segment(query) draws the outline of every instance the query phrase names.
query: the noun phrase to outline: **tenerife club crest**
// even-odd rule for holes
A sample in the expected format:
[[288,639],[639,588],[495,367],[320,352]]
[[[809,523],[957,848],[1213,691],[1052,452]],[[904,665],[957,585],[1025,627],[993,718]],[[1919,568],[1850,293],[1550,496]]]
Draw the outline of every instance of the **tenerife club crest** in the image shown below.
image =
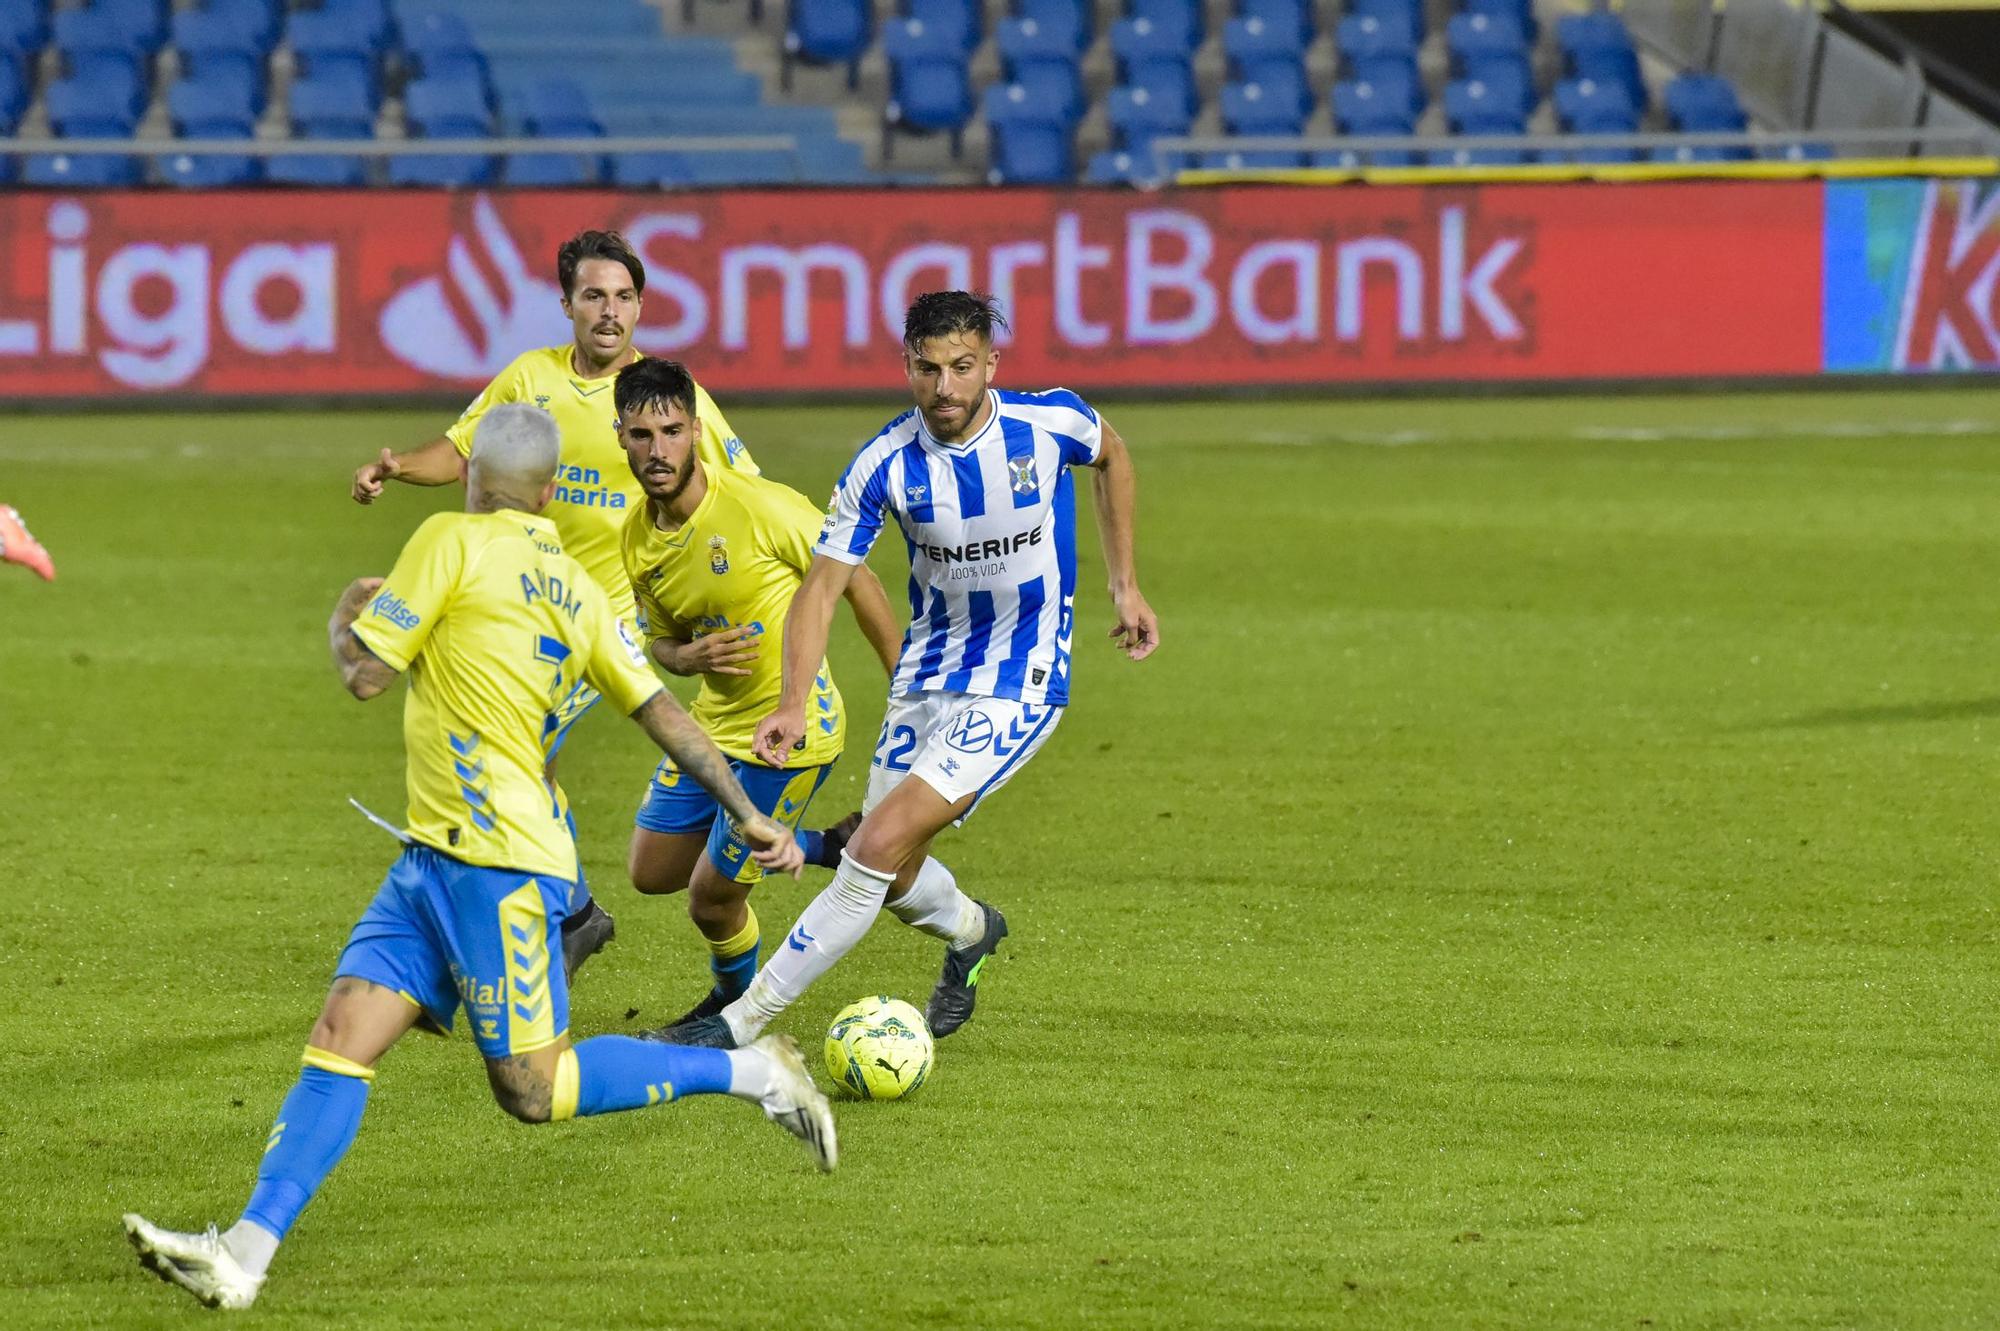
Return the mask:
[[709,562],[712,573],[722,575],[729,571],[729,567],[726,540],[720,533],[710,537],[708,542]]
[[1040,490],[1035,458],[1030,456],[1022,459],[1010,459],[1007,464],[1010,478],[1011,489],[1018,494],[1035,494]]

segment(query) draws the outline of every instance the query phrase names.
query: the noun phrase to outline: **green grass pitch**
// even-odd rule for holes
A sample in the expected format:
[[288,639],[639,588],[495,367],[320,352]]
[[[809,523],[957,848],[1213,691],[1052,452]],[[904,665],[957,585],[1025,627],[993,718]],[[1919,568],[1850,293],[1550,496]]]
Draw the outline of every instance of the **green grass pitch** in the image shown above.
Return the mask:
[[[1991,1326],[2000,1297],[1993,745],[1999,739],[2000,405],[1990,392],[1112,406],[1141,467],[1141,569],[1166,645],[1142,667],[1114,655],[1093,535],[1085,528],[1075,706],[1043,756],[939,853],[1014,925],[970,1027],[942,1044],[931,1082],[908,1103],[838,1105],[844,1164],[828,1178],[747,1106],[713,1098],[545,1130],[520,1127],[493,1107],[469,1045],[413,1036],[384,1062],[358,1143],[293,1231],[253,1318],[261,1326],[1641,1328]],[[346,500],[347,473],[377,449],[434,435],[443,412],[13,417],[0,426],[0,499],[21,506],[60,564],[56,585],[0,569],[0,1087],[0,1325],[190,1326],[213,1316],[139,1270],[117,1228],[125,1208],[183,1227],[234,1219],[343,937],[393,850],[343,802],[400,808],[399,699],[358,706],[336,686],[322,626],[347,578],[383,571],[419,517],[457,494],[400,489],[371,511]],[[577,1032],[629,1031],[673,1015],[706,981],[681,900],[637,900],[622,878],[629,817],[652,761],[634,727],[594,714],[565,752],[591,876],[621,929],[573,995]],[[766,470],[819,498],[853,446],[897,407],[891,383],[875,406],[731,410]],[[781,1024],[811,1045],[837,1008],[870,991],[925,998],[937,948],[888,919]],[[858,802],[883,685],[849,625],[834,656],[855,742],[815,809],[829,819]],[[757,893],[773,940],[825,877]],[[876,561],[894,591],[903,567],[890,539]]]

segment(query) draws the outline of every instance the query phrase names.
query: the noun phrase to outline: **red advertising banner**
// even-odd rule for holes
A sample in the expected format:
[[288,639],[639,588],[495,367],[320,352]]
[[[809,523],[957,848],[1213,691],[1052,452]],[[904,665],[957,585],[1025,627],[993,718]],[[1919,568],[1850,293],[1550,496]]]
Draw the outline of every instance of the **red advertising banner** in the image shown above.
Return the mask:
[[634,242],[650,270],[639,347],[686,360],[716,392],[879,389],[894,381],[901,313],[913,293],[949,286],[993,291],[1013,317],[1003,382],[1087,388],[1817,373],[1820,367],[1821,188],[1817,183],[1692,182],[1420,188],[1240,187],[1156,195],[1081,191],[887,191],[696,194],[324,192],[9,194],[0,198],[0,390],[12,400],[186,392],[228,396],[472,390],[524,349],[569,339],[552,268],[555,246],[582,227],[616,226]]

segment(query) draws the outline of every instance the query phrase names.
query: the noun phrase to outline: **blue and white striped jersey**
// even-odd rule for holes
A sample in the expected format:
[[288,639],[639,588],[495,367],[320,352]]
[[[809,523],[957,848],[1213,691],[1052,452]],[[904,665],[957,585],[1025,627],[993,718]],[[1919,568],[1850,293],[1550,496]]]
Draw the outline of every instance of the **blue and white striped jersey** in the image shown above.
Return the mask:
[[839,481],[814,553],[855,565],[864,561],[888,517],[893,516],[909,545],[911,623],[890,692],[896,697],[940,690],[1066,706],[1076,577],[1074,487],[1068,468],[1095,462],[1102,446],[1099,415],[1077,395],[1062,388],[1038,394],[988,389],[994,412],[978,435],[957,445],[935,441],[914,409],[895,419],[859,451]]

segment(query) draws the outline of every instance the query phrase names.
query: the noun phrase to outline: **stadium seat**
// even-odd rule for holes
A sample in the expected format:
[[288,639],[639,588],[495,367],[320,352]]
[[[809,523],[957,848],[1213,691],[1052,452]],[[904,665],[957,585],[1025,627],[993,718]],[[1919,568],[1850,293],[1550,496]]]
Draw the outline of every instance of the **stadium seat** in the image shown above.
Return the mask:
[[484,81],[486,65],[472,34],[462,17],[450,11],[432,11],[414,20],[406,20],[402,29],[402,46],[406,59],[423,78],[468,78]]
[[1663,95],[1663,101],[1672,127],[1685,132],[1743,131],[1747,122],[1732,85],[1720,76],[1685,72],[1669,83]]
[[1644,106],[1646,94],[1634,46],[1623,21],[1615,14],[1599,11],[1587,14],[1564,16],[1557,21],[1557,39],[1568,74],[1574,78],[1621,84],[1635,108]]
[[1454,133],[1471,134],[1520,133],[1525,131],[1525,115],[1518,95],[1511,89],[1494,85],[1479,79],[1460,79],[1447,85],[1445,96],[1446,119]]
[[1525,120],[1535,107],[1536,97],[1530,67],[1524,53],[1488,53],[1469,63],[1457,82],[1482,84],[1493,97],[1512,104],[1519,119]]
[[1014,9],[1014,17],[1025,20],[1033,20],[1046,31],[1067,36],[1072,52],[1080,56],[1086,51],[1094,34],[1094,6],[1091,0],[1017,0]]
[[0,50],[0,133],[11,135],[16,132],[20,118],[28,106],[30,98],[30,84],[19,57],[10,51]]
[[457,74],[431,75],[409,81],[404,88],[404,105],[407,120],[421,132],[430,134],[433,126],[447,122],[478,123],[483,129],[488,127],[490,109],[482,79]]
[[262,81],[263,63],[270,46],[261,33],[239,16],[221,9],[178,10],[173,17],[171,32],[172,44],[181,55],[182,74],[197,73],[205,75],[223,68],[237,69],[246,74],[254,73],[260,86],[256,94],[258,105],[263,103]]
[[1312,0],[1238,0],[1235,13],[1239,19],[1258,19],[1267,25],[1287,32],[1296,38],[1296,45],[1302,48],[1311,42],[1316,34]]
[[[394,187],[465,188],[492,184],[498,165],[493,155],[473,153],[454,154],[395,155],[389,158],[386,169],[387,182]],[[488,136],[489,128],[483,121],[442,119],[433,123],[421,137],[431,140],[456,139],[481,139]]]
[[141,184],[142,171],[139,159],[128,155],[108,154],[75,155],[63,153],[29,155],[24,160],[21,177],[23,184],[49,188],[128,188]]
[[903,13],[906,19],[916,20],[935,30],[950,34],[962,54],[969,57],[984,40],[983,0],[904,0]]
[[22,58],[39,51],[48,39],[48,25],[46,9],[43,0],[0,0],[0,51],[11,52]]
[[[1420,0],[1350,0],[1344,11],[1343,20],[1371,17],[1402,35],[1407,49],[1413,53],[1421,43],[1424,33],[1423,5]],[[1346,44],[1339,36],[1340,28],[1336,26],[1336,39],[1341,45],[1343,57],[1347,55]]]
[[1072,133],[1074,124],[1063,108],[1044,101],[1020,83],[989,87],[981,107],[993,139],[989,178],[994,184],[1045,184],[1068,183],[1074,176]]
[[247,132],[253,129],[259,112],[255,92],[248,83],[234,76],[216,76],[204,78],[182,77],[168,88],[166,101],[169,114],[183,136],[190,134],[185,126],[192,123],[240,125]]
[[1118,66],[1126,82],[1134,82],[1143,69],[1153,65],[1168,64],[1189,65],[1193,47],[1182,32],[1160,27],[1149,18],[1123,19],[1111,27],[1111,45]]
[[1336,28],[1336,43],[1348,71],[1356,77],[1376,78],[1381,67],[1388,64],[1405,65],[1415,72],[1416,42],[1411,32],[1397,21],[1372,14],[1357,14],[1343,18]]
[[263,54],[268,54],[277,41],[281,28],[281,19],[284,0],[200,0],[193,12],[218,15],[251,37]]
[[1555,90],[1554,102],[1559,122],[1569,131],[1580,133],[1633,133],[1639,128],[1638,115],[1622,83],[1603,83],[1587,78],[1562,81]]
[[1150,62],[1134,72],[1124,86],[1147,91],[1150,97],[1177,109],[1185,119],[1191,120],[1199,109],[1199,99],[1191,66],[1185,59],[1171,62]]
[[[52,129],[60,137],[127,137],[133,133],[138,117],[136,97],[102,79],[85,76],[73,76],[51,83],[45,93],[45,107]],[[124,69],[123,65],[106,68]]]
[[1539,35],[1539,25],[1534,12],[1534,0],[1461,0],[1461,10],[1468,14],[1481,14],[1494,18],[1509,20],[1523,33],[1528,46],[1532,47]]
[[1130,20],[1142,20],[1175,39],[1182,50],[1191,52],[1206,37],[1203,0],[1128,0],[1127,11]]
[[973,109],[966,59],[953,33],[931,28],[921,20],[904,20],[887,25],[883,45],[890,65],[890,99],[885,112],[885,128],[919,132],[948,131],[952,136],[953,153],[957,153],[963,128],[971,118]]
[[857,87],[860,60],[873,41],[872,4],[867,0],[793,0],[783,46],[782,82],[788,91],[791,81],[791,63],[796,60],[819,64],[846,64],[848,88]]
[[523,126],[528,134],[540,137],[584,137],[601,136],[605,130],[594,113],[587,95],[579,84],[568,78],[547,78],[539,80],[527,89],[523,102]]
[[[187,188],[218,188],[252,184],[262,177],[262,163],[249,154],[187,153],[159,160],[161,174],[168,183]],[[248,122],[230,119],[210,121],[187,121],[178,125],[181,137],[195,139],[253,138],[255,130]]]
[[315,137],[373,137],[376,107],[370,82],[350,67],[338,65],[335,70],[326,74],[295,80],[289,89],[288,108],[295,129]]
[[1226,85],[1221,96],[1221,118],[1226,132],[1237,135],[1295,135],[1301,132],[1306,110],[1300,103],[1304,83],[1291,86],[1244,82]]
[[1065,33],[1042,29],[1036,19],[1009,19],[998,25],[997,39],[1007,80],[1026,87],[1034,97],[1052,99],[1062,110],[1066,122],[1074,126],[1084,112],[1083,85],[1078,61]]
[[1093,155],[1086,169],[1084,182],[1093,185],[1126,185],[1143,187],[1155,185],[1159,180],[1158,169],[1149,154],[1137,154],[1121,151],[1103,151]]
[[1473,69],[1498,61],[1527,60],[1529,45],[1519,23],[1513,17],[1466,11],[1455,16],[1448,22],[1446,32],[1447,45],[1456,69],[1467,77]]
[[1107,118],[1114,131],[1114,142],[1117,147],[1134,154],[1149,154],[1154,139],[1187,134],[1192,122],[1192,110],[1174,98],[1157,95],[1147,87],[1122,87],[1113,90],[1107,101]]
[[618,154],[612,158],[612,181],[621,188],[670,188],[694,186],[743,186],[792,184],[798,179],[797,161],[791,152],[760,151],[727,153],[687,153],[665,152]]
[[1335,123],[1341,133],[1352,135],[1405,135],[1413,133],[1420,107],[1417,103],[1417,83],[1400,75],[1396,79],[1385,81],[1358,79],[1336,83],[1331,96]]
[[363,75],[372,89],[378,72],[380,50],[369,15],[361,9],[330,7],[320,9],[292,11],[284,34],[308,77],[318,78],[344,68]]
[[52,16],[52,36],[54,44],[65,53],[85,49],[113,49],[130,51],[136,60],[143,61],[164,44],[166,28],[163,5],[157,0],[90,0],[84,7],[56,10]]
[[593,156],[555,153],[514,153],[507,156],[504,163],[504,176],[506,184],[522,187],[556,187],[585,186],[595,184],[602,173],[601,159]]
[[1247,82],[1269,82],[1278,70],[1296,72],[1302,83],[1304,76],[1304,48],[1299,33],[1257,17],[1231,19],[1224,28],[1224,48],[1236,80]]

